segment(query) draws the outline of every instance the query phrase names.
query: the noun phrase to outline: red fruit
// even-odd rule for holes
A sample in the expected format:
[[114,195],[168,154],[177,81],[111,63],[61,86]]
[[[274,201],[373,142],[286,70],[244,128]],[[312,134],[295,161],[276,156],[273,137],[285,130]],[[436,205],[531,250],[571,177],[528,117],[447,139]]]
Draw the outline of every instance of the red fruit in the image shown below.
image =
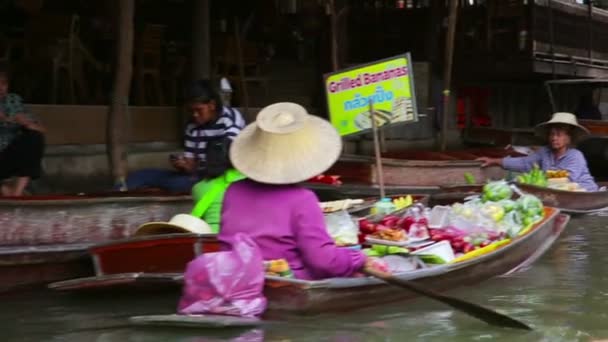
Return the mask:
[[400,224],[402,228],[409,232],[409,230],[412,224],[416,222],[415,221],[414,218],[410,216],[406,216],[401,222]]
[[379,223],[385,226],[390,227],[392,228],[396,226],[399,219],[398,217],[394,216],[385,216]]
[[437,234],[431,235],[431,239],[434,241],[441,241],[446,239],[446,238],[443,234],[439,233],[435,233]]
[[369,225],[370,223],[367,219],[363,218],[359,220],[359,228],[362,229],[363,229]]
[[465,254],[470,252],[474,250],[475,250],[475,246],[469,243],[465,243],[463,246],[463,251]]
[[452,243],[465,243],[463,239],[463,237],[455,236],[450,236],[449,239],[450,239]]
[[493,242],[491,241],[488,240],[484,241],[478,246],[482,248],[487,246],[491,244]]
[[418,219],[418,223],[422,224],[426,226],[428,226],[428,220],[425,218],[423,217]]
[[458,251],[462,250],[465,244],[462,242],[452,242],[451,244],[452,248],[456,251]]

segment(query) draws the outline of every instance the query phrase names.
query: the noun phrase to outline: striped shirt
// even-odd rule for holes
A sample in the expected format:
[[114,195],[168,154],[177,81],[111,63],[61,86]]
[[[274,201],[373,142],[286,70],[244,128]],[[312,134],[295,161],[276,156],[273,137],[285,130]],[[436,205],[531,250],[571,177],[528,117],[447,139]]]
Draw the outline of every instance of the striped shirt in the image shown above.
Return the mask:
[[508,170],[519,172],[528,172],[533,168],[534,164],[538,164],[541,169],[545,171],[550,170],[565,170],[569,172],[569,177],[570,181],[577,183],[582,187],[588,191],[597,191],[598,187],[588,169],[584,155],[579,150],[571,148],[563,155],[556,159],[553,153],[548,147],[543,147],[533,154],[525,157],[516,157],[518,158],[508,157],[503,159],[503,167]]
[[207,152],[206,149],[209,142],[225,138],[232,140],[238,135],[245,125],[245,121],[241,113],[235,109],[223,106],[222,113],[215,122],[208,123],[203,125],[198,125],[195,123],[188,124],[185,131],[185,136],[184,149],[185,147],[184,157],[193,159],[197,159],[199,163],[205,161]]

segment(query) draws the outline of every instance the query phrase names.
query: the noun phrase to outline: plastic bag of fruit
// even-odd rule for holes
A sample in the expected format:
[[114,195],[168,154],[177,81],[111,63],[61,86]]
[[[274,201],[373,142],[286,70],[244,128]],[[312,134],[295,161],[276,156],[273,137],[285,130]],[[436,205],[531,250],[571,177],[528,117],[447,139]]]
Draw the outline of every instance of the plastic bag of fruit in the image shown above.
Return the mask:
[[485,201],[491,201],[495,202],[507,199],[510,199],[513,193],[507,182],[503,180],[500,181],[490,182],[486,184],[483,188],[482,195],[482,199]]
[[512,238],[518,235],[518,234],[523,228],[521,212],[514,210],[507,213],[499,224],[498,227],[500,231],[505,232],[508,236]]
[[359,229],[357,225],[346,211],[339,211],[333,213],[324,215],[327,228],[329,234],[338,246],[344,246],[355,245],[359,243],[358,234],[359,236]]
[[525,227],[540,220],[544,215],[544,207],[540,199],[535,196],[531,195],[523,195],[517,200],[517,204],[518,210],[521,213],[523,226]]

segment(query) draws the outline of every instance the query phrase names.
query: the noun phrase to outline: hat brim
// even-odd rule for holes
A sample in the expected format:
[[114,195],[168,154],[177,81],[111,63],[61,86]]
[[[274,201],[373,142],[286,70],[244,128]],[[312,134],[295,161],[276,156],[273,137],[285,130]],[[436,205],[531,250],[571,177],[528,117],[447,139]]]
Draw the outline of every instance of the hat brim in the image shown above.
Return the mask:
[[[187,234],[201,234],[198,232],[194,232],[183,227],[179,226],[166,222],[152,222],[141,225],[135,232],[134,236],[152,235],[171,234],[176,234],[180,233]],[[211,234],[211,232],[208,233]]]
[[342,151],[342,140],[338,133],[329,122],[311,114],[307,119],[302,128],[290,133],[272,133],[261,131],[255,122],[249,125],[236,137],[230,148],[230,157],[234,167],[249,178],[258,182],[269,184],[291,184],[303,182],[326,171],[336,162]]
[[574,128],[573,135],[572,139],[578,139],[582,137],[590,134],[589,130],[583,126],[567,122],[559,121],[550,121],[539,124],[535,128],[535,132],[537,136],[542,137],[546,137],[551,126],[556,125],[566,125],[570,126]]

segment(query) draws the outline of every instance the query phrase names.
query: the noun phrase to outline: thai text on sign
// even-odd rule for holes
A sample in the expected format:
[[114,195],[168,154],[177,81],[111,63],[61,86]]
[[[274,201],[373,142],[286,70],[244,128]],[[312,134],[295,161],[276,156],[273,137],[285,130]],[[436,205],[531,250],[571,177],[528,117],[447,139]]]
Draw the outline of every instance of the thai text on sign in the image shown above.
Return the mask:
[[410,55],[405,54],[394,57],[326,75],[325,84],[331,122],[341,135],[360,133],[372,128],[369,109],[370,100],[372,102],[378,127],[391,124],[417,122],[417,115]]

